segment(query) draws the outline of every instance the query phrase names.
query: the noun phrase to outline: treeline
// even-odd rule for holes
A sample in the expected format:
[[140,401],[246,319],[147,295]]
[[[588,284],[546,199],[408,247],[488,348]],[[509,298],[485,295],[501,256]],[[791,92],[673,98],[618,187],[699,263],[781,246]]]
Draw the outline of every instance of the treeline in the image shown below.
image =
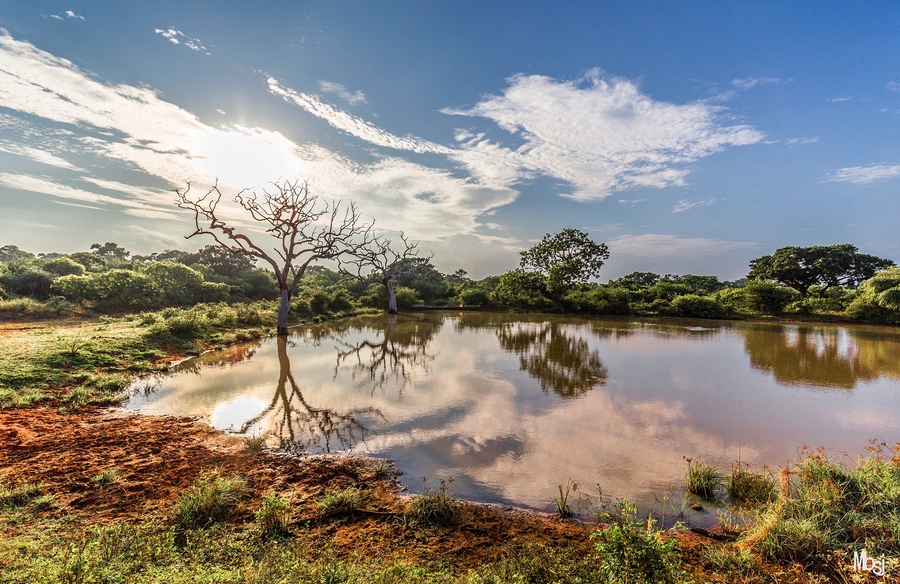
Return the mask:
[[[463,305],[487,308],[606,315],[649,315],[703,318],[745,318],[766,315],[836,316],[866,322],[900,324],[900,270],[890,260],[862,254],[852,245],[782,248],[752,261],[747,278],[728,282],[709,275],[662,275],[638,271],[604,284],[592,283],[608,254],[605,245],[591,242],[583,232],[566,230],[523,252],[522,266],[501,275],[472,281],[463,269],[450,274],[441,273],[425,258],[405,258],[395,289],[398,306],[407,310],[418,305],[457,307]],[[0,301],[6,300],[7,312],[15,308],[14,299],[29,299],[52,305],[108,313],[188,306],[206,302],[246,302],[275,300],[280,296],[273,273],[256,267],[249,259],[212,245],[193,253],[171,250],[146,256],[134,255],[115,243],[93,244],[90,251],[36,256],[11,245],[0,247]],[[349,314],[367,309],[384,310],[388,296],[382,284],[365,284],[320,265],[308,269],[290,303],[294,319]]]

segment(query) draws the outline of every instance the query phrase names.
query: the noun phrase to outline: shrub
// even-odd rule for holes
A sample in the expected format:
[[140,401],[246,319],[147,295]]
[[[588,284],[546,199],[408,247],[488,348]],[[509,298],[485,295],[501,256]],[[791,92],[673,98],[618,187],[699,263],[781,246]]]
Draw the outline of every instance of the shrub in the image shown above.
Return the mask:
[[25,269],[4,274],[0,278],[0,285],[14,295],[28,297],[36,299],[44,299],[49,296],[54,275],[41,269],[31,268]]
[[79,263],[66,256],[65,256],[45,262],[42,266],[44,270],[58,276],[73,275],[82,275],[85,271],[85,267]]
[[787,305],[798,297],[799,293],[795,289],[780,286],[772,282],[761,280],[751,280],[745,288],[749,307],[753,310],[765,314],[778,314],[782,313]]
[[882,271],[860,285],[857,295],[850,304],[847,310],[847,315],[859,320],[892,324],[900,324],[900,268],[894,267]]
[[725,318],[729,316],[730,312],[727,307],[721,304],[714,299],[706,296],[701,296],[694,294],[689,294],[674,298],[671,303],[668,310],[669,313],[677,316],[699,318]]
[[576,290],[569,293],[563,298],[563,304],[566,309],[574,312],[591,314],[614,315],[627,315],[630,311],[630,295],[628,291],[622,288],[613,286],[597,286],[586,290]]
[[411,514],[417,519],[425,523],[446,526],[458,524],[461,518],[461,503],[449,493],[446,480],[441,479],[439,490],[433,490],[425,487],[423,493],[413,498],[411,505]]
[[675,583],[681,580],[685,574],[682,568],[678,554],[679,548],[676,540],[663,540],[660,532],[654,529],[654,522],[649,519],[645,522],[638,520],[636,507],[626,501],[622,501],[620,514],[606,517],[613,521],[608,527],[594,532],[590,537],[596,542],[595,547],[601,556],[599,571],[605,577],[605,581],[612,584],[636,582],[651,582],[659,584]]
[[532,309],[547,308],[551,303],[542,295],[546,292],[546,285],[540,274],[520,269],[516,269],[502,274],[493,293],[493,300],[501,305],[515,308]]

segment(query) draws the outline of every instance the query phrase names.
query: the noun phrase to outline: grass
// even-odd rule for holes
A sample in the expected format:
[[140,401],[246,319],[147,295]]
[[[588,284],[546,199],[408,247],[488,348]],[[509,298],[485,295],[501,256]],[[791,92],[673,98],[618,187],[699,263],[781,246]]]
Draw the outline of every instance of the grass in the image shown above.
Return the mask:
[[276,494],[267,494],[262,497],[260,508],[254,513],[254,517],[259,527],[260,533],[265,537],[270,537],[285,536],[289,534],[289,527],[291,515],[290,506],[289,502]]
[[100,489],[102,489],[116,483],[120,480],[120,472],[116,469],[111,467],[104,469],[91,478],[91,482]]
[[735,461],[732,465],[730,474],[725,481],[725,489],[732,502],[740,504],[760,504],[772,501],[776,498],[777,485],[775,480],[767,469],[760,471],[755,471],[748,465]]
[[42,485],[35,483],[25,483],[10,487],[0,484],[0,509],[10,510],[19,508],[27,505],[41,496]]
[[368,492],[354,487],[349,487],[343,489],[332,491],[326,491],[317,502],[317,506],[323,515],[353,514],[360,509],[368,496]]
[[688,464],[687,468],[684,472],[684,478],[687,491],[698,496],[709,499],[714,498],[716,491],[720,490],[724,482],[724,478],[721,472],[711,465],[700,460],[686,459]]
[[236,515],[238,505],[242,499],[245,488],[245,482],[240,477],[222,477],[216,470],[202,475],[190,489],[187,493],[181,495],[172,514],[172,518],[176,525],[182,528],[192,528],[205,527],[218,522],[222,522]]
[[462,504],[448,492],[448,484],[446,480],[440,479],[440,487],[436,490],[426,487],[422,493],[412,498],[409,515],[414,519],[426,524],[449,526],[459,523],[462,515]]
[[558,496],[554,496],[553,505],[555,506],[556,512],[560,517],[569,518],[573,516],[573,510],[569,503],[569,498],[570,494],[577,491],[579,487],[579,484],[569,479],[566,486],[565,491],[561,485],[558,486],[559,494]]

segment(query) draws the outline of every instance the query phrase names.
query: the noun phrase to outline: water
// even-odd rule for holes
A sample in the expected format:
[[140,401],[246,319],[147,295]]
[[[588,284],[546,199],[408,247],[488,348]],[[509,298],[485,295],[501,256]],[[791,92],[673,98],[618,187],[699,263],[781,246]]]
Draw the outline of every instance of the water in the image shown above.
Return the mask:
[[202,356],[178,366],[146,395],[137,393],[127,407],[148,413],[206,416],[214,426],[246,434],[269,432],[272,445],[316,452],[349,450],[395,460],[413,492],[451,478],[451,491],[461,498],[548,510],[559,486],[575,480],[581,487],[569,499],[588,513],[607,501],[625,497],[644,508],[671,515],[683,511],[695,523],[709,523],[716,515],[692,513],[683,494],[684,457],[700,458],[726,469],[735,460],[777,468],[797,459],[799,446],[824,447],[837,458],[861,454],[872,439],[900,442],[900,330],[882,327],[768,324],[706,321],[645,321],[448,312],[362,318],[306,327],[287,339],[272,339]]

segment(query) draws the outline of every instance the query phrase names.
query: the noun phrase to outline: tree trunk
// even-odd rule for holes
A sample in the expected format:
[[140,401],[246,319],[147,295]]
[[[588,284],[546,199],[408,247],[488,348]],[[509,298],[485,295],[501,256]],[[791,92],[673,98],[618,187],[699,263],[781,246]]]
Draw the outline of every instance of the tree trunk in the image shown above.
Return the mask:
[[387,289],[389,298],[388,314],[395,314],[398,312],[396,296],[395,297],[394,286],[393,281],[388,281],[385,285]]
[[288,334],[287,318],[290,307],[290,296],[289,291],[286,287],[281,290],[281,300],[279,308],[277,330],[277,336],[287,336]]

